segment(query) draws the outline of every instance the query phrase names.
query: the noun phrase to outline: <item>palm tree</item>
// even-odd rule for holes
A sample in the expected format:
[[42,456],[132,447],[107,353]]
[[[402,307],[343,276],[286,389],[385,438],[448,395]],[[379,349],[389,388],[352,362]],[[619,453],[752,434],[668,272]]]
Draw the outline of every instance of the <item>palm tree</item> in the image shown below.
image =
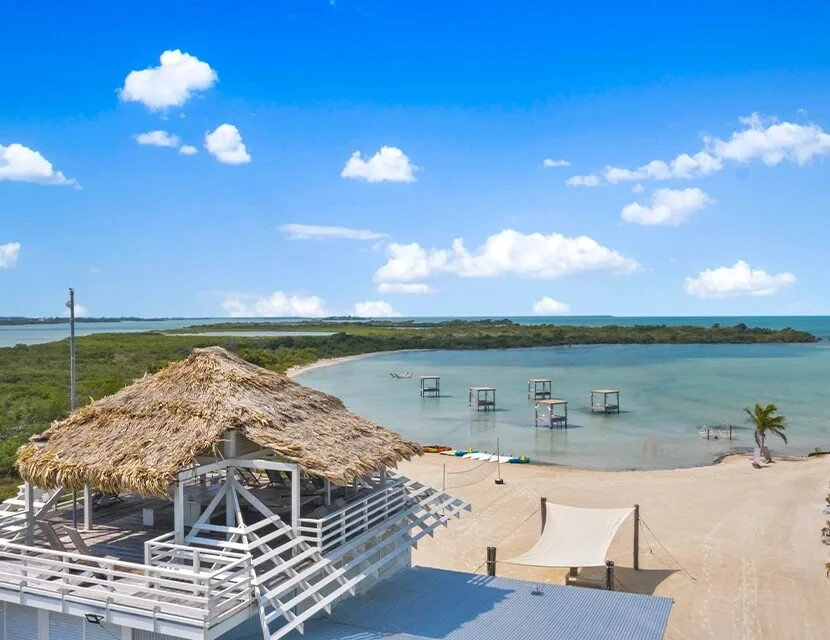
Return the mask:
[[[756,402],[754,407],[744,409],[755,429],[755,440],[759,447],[764,451],[766,434],[771,433],[780,437],[786,445],[788,441],[784,431],[786,427],[786,417],[782,415],[776,415],[778,410],[776,405],[771,403],[764,406]],[[767,460],[771,462],[771,458],[767,452]]]

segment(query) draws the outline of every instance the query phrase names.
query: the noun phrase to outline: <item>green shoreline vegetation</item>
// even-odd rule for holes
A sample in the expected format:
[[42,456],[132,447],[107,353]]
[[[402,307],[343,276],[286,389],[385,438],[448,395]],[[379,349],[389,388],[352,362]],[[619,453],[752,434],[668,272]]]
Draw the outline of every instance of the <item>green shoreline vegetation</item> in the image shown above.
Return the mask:
[[[195,326],[169,332],[98,334],[76,338],[77,401],[79,406],[113,393],[148,372],[156,372],[170,362],[186,357],[196,347],[219,345],[262,367],[281,372],[295,365],[306,365],[321,359],[406,349],[490,349],[597,344],[661,344],[810,343],[818,341],[812,334],[791,329],[775,330],[745,327],[647,326],[624,327],[612,325],[601,327],[546,325],[519,325],[509,321],[452,321],[436,323],[409,321],[360,321],[338,322],[327,320],[284,323],[225,323]],[[30,435],[41,432],[54,420],[69,415],[69,340],[0,349],[0,492],[7,494],[19,482],[13,467],[16,450]],[[277,330],[327,333],[319,336],[255,336],[256,332]],[[193,335],[219,331],[246,332],[252,336],[223,336]]]

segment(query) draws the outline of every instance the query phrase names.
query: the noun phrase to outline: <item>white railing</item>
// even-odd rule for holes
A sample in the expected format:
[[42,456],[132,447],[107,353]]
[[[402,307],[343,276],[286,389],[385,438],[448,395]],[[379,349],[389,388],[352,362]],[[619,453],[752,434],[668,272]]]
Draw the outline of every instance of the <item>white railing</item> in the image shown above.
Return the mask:
[[299,536],[309,544],[318,548],[323,555],[344,544],[355,537],[377,527],[384,527],[385,522],[403,510],[407,504],[407,495],[401,481],[390,480],[387,487],[378,489],[363,498],[349,504],[342,508],[320,518],[299,518]]
[[[214,626],[247,609],[252,601],[251,557],[232,553],[216,554],[195,549],[188,565],[173,562],[165,563],[161,546],[153,552],[153,565],[142,565],[109,558],[96,557],[13,543],[0,539],[0,590],[11,589],[23,593],[49,596],[68,602],[105,607],[107,611],[118,611],[205,629]],[[167,549],[168,558],[184,559],[183,548]]]

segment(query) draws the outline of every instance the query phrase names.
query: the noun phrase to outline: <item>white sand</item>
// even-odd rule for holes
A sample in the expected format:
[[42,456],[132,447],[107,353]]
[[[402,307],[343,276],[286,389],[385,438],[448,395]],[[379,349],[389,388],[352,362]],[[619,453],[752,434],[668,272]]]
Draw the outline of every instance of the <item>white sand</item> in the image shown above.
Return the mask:
[[397,350],[369,353],[333,358],[321,359],[309,364],[290,367],[286,372],[287,377],[293,377],[307,371],[339,364],[347,362],[386,354],[401,353],[412,353],[416,352],[427,351],[426,349],[405,349],[403,350]]
[[[616,563],[616,577],[630,591],[667,596],[675,599],[668,637],[682,640],[695,638],[744,639],[825,638],[830,628],[830,582],[825,576],[824,563],[829,560],[827,547],[821,543],[819,532],[825,520],[822,510],[830,476],[830,458],[778,459],[766,468],[755,470],[746,457],[733,457],[715,466],[681,470],[608,472],[567,469],[537,465],[500,465],[505,485],[495,486],[494,464],[430,454],[400,467],[402,473],[441,488],[444,462],[448,472],[447,491],[471,502],[473,512],[449,523],[449,527],[422,541],[414,556],[416,564],[483,573],[486,546],[496,546],[498,560],[506,560],[532,547],[540,531],[539,501],[542,495],[549,501],[578,506],[617,507],[639,503],[645,527],[641,537],[640,572],[632,568],[632,525],[630,518],[620,530],[609,551],[609,559]],[[498,575],[563,584],[565,570],[498,564]]]

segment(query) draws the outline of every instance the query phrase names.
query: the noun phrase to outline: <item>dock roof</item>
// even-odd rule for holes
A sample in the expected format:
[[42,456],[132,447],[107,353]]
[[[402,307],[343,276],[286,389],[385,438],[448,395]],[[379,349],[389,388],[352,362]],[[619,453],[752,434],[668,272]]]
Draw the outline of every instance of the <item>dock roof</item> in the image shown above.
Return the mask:
[[420,567],[400,572],[364,595],[342,602],[327,618],[306,622],[304,635],[290,635],[287,640],[339,640],[348,637],[363,640],[504,640],[514,638],[525,640],[621,640],[663,640],[672,603],[668,598],[500,578]]
[[261,368],[217,346],[194,350],[186,359],[172,363],[155,374],[148,374],[118,392],[80,408],[64,420],[55,421],[44,433],[35,436],[17,453],[20,476],[41,488],[81,489],[86,483],[107,492],[129,491],[166,498],[169,484],[174,481],[178,472],[195,464],[197,456],[215,455],[228,429],[237,430],[247,439],[302,467],[307,473],[344,484],[378,469],[421,454],[421,447],[371,421],[347,411],[341,399],[300,385],[286,376]]
[[591,393],[602,394],[612,394],[619,393],[619,390],[611,389],[596,389],[591,391]]

